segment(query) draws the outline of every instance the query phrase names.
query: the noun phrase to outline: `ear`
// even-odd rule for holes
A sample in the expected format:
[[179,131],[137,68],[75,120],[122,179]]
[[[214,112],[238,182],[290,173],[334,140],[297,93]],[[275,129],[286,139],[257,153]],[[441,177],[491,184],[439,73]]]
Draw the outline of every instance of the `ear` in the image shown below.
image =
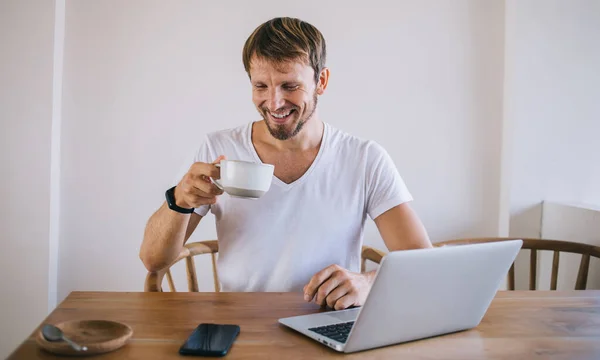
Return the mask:
[[330,69],[326,67],[321,70],[318,81],[317,85],[316,92],[318,95],[322,95],[327,87],[330,74]]

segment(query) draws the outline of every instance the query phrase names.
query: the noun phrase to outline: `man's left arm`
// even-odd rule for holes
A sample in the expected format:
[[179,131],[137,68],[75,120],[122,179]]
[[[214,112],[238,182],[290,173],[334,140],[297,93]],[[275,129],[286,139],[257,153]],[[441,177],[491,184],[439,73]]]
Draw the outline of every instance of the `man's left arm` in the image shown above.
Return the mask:
[[[389,251],[407,250],[433,247],[426,230],[423,224],[417,215],[408,203],[403,203],[394,207],[377,217],[374,221],[386,246]],[[374,279],[376,271],[373,270],[364,274],[369,281],[369,289]]]
[[[423,224],[415,212],[408,203],[402,203],[392,208],[375,218],[374,221],[383,240],[389,252],[390,251],[408,250],[433,247],[426,230]],[[369,284],[368,289],[364,295],[365,300],[375,277],[376,271],[374,270],[364,274]]]
[[[326,305],[337,310],[343,309],[353,306],[362,306],[369,292],[375,276],[375,270],[364,274],[352,272],[337,265],[331,265],[316,274],[304,288],[305,300],[309,301],[313,300],[322,307]],[[424,226],[419,218],[408,203],[402,203],[379,215],[374,221],[389,251],[405,250],[423,248],[431,248],[432,246]]]
[[428,248],[433,247],[425,228],[420,219],[408,203],[403,203],[394,207],[375,218],[374,221],[385,244],[389,251],[407,250],[411,249]]

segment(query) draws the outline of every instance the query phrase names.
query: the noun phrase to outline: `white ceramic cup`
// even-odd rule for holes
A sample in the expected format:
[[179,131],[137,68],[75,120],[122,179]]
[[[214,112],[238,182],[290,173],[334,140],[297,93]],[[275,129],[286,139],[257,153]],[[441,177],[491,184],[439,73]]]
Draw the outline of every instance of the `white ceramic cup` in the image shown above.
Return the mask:
[[271,185],[274,170],[274,166],[270,164],[266,164],[235,160],[223,160],[218,164],[215,165],[220,168],[220,179],[210,179],[214,184],[232,197],[251,199],[258,199],[268,191]]

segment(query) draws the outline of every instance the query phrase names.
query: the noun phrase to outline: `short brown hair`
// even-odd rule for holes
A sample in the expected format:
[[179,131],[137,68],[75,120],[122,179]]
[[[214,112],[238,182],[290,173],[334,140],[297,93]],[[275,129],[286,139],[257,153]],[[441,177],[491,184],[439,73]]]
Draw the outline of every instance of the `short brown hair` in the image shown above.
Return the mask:
[[324,37],[318,29],[312,25],[306,22],[295,18],[283,17],[279,17],[270,20],[258,26],[246,41],[243,50],[243,62],[246,72],[250,75],[250,63],[253,55],[277,63],[293,60],[300,60],[306,63],[312,67],[315,73],[315,79],[317,82],[321,71],[325,66],[326,54],[326,46]]

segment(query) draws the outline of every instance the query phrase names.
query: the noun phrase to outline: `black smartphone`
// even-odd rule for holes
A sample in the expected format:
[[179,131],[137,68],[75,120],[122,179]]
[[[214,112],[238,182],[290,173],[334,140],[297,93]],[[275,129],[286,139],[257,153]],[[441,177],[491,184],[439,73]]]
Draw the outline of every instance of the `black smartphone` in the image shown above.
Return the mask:
[[179,353],[184,355],[208,356],[212,357],[225,356],[234,342],[240,331],[239,325],[225,324],[218,324],[202,323],[193,331],[185,342],[180,348]]

